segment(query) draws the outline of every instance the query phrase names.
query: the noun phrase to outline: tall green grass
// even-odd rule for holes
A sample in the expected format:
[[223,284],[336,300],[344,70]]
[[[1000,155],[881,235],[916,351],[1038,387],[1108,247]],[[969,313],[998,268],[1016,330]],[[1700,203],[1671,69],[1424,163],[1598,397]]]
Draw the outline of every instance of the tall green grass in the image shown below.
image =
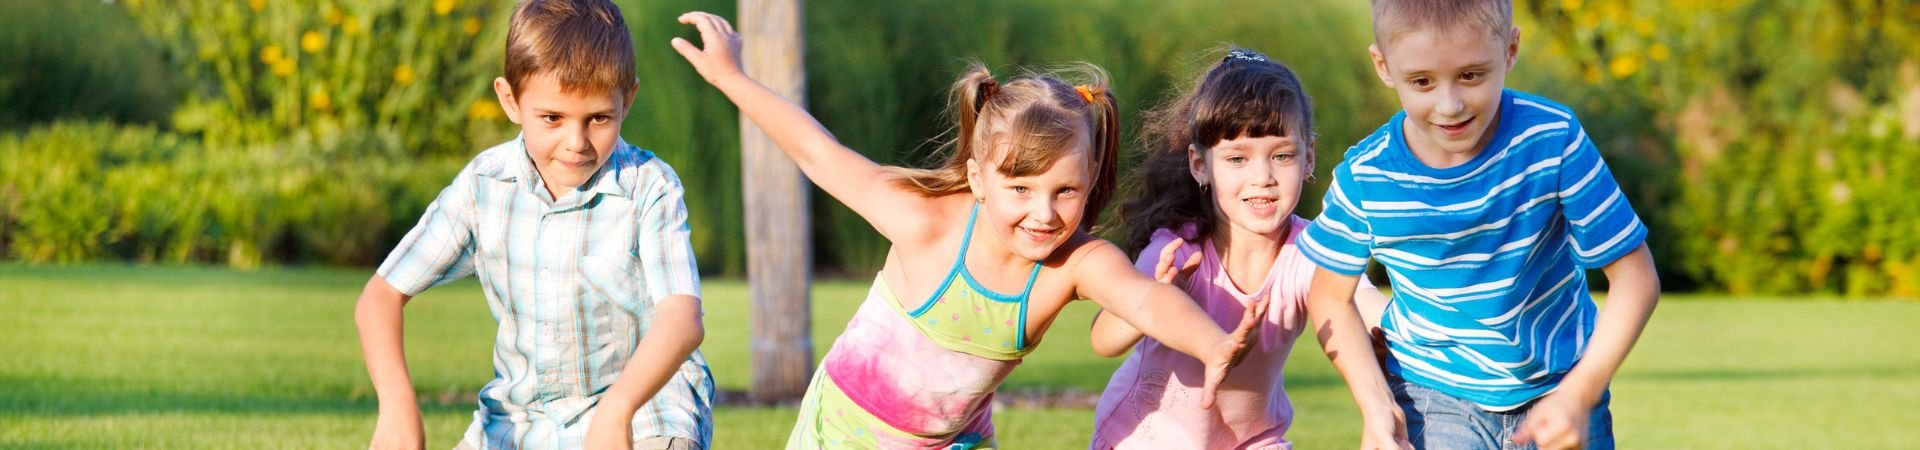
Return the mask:
[[[0,267],[0,343],[0,448],[339,448],[364,446],[375,417],[375,400],[362,365],[351,317],[353,299],[369,274],[363,271],[278,269],[249,273],[221,269],[106,267]],[[1668,296],[1613,386],[1616,431],[1621,448],[1911,448],[1920,442],[1912,405],[1920,401],[1920,358],[1907,347],[1920,340],[1920,303]],[[430,448],[450,448],[471,418],[474,392],[491,377],[489,344],[494,327],[475,282],[467,281],[429,291],[407,307],[408,356],[425,415]],[[1357,416],[1344,385],[1310,339],[1299,343],[1287,371],[1287,388],[1299,413],[1288,437],[1300,448],[1347,448],[1357,442]],[[1076,304],[1060,317],[1039,348],[1006,382],[1006,390],[1099,390],[1119,360],[1098,358],[1087,348],[1085,328],[1092,307]],[[708,338],[703,346],[721,389],[744,390],[749,382],[746,289],[739,281],[710,280],[705,284]],[[1091,410],[1010,410],[996,412],[1001,443],[1009,448],[1081,448],[1092,430]],[[716,449],[778,449],[795,419],[792,409],[721,407],[716,413]],[[866,280],[821,282],[815,290],[816,358],[836,336],[866,290]]]

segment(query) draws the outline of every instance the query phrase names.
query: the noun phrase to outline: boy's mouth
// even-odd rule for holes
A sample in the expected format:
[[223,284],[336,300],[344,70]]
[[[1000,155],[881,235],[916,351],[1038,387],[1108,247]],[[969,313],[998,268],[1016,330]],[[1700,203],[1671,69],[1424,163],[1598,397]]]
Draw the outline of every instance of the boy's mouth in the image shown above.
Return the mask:
[[1446,135],[1450,137],[1460,137],[1466,133],[1470,124],[1476,119],[1471,117],[1467,119],[1453,124],[1443,124],[1435,123],[1434,126],[1442,131]]

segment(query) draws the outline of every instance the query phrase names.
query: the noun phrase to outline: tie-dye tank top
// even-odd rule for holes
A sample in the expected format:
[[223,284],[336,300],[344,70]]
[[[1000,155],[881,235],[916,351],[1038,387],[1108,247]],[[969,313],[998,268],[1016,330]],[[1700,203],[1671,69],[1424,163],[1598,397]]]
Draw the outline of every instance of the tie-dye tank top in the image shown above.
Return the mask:
[[978,210],[975,205],[957,259],[935,294],[910,311],[901,306],[882,277],[877,276],[868,295],[822,362],[801,405],[801,415],[787,445],[788,449],[906,448],[917,449],[995,449],[990,411],[993,391],[1034,347],[1025,335],[1027,299],[1040,267],[1037,262],[1022,292],[1011,294],[997,293],[982,286],[967,271],[964,260]]

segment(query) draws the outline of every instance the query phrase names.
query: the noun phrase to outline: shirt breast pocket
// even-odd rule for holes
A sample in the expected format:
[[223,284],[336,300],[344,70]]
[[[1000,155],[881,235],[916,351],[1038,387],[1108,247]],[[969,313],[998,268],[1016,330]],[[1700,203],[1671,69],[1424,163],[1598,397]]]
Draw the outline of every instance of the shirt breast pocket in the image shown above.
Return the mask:
[[[580,284],[585,290],[584,295],[601,304],[589,306],[588,310],[595,316],[617,313],[645,322],[645,317],[651,309],[651,303],[645,298],[639,271],[640,267],[636,259],[628,255],[584,256],[579,259],[578,266],[581,277]],[[612,311],[604,310],[605,307],[613,307]]]

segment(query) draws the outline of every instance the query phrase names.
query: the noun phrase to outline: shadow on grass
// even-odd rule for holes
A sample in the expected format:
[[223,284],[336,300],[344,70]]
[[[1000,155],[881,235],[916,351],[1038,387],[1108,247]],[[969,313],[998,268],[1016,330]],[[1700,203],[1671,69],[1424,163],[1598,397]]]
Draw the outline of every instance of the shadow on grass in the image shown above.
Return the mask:
[[[223,393],[167,388],[163,386],[128,386],[81,379],[25,379],[17,377],[0,377],[0,415],[73,416],[161,413],[284,414],[365,414],[370,417],[377,413],[377,401],[369,394],[354,394],[346,392],[330,395],[307,392],[278,394],[247,392]],[[422,413],[470,412],[478,406],[473,392],[455,395],[419,392]]]
[[1817,378],[1865,378],[1920,379],[1920,367],[1904,367],[1886,366],[1878,367],[1836,366],[1828,367],[1733,369],[1722,368],[1704,369],[1676,369],[1635,371],[1617,376],[1615,380],[1675,382],[1766,381]]

